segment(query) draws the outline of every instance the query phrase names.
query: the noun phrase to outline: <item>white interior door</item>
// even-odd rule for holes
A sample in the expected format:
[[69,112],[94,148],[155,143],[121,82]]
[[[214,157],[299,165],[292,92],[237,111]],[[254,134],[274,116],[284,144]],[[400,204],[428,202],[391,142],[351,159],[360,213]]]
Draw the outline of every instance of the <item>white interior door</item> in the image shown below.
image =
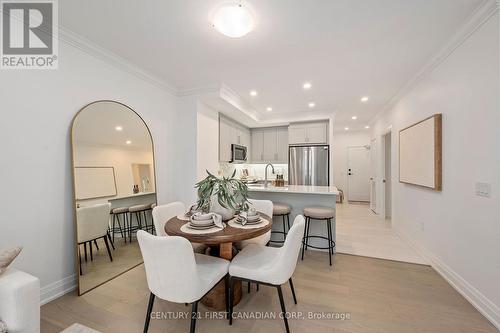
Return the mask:
[[348,147],[348,201],[360,201],[369,202],[370,198],[370,150],[366,147]]
[[370,143],[370,209],[374,212],[378,211],[377,210],[376,204],[377,200],[376,194],[377,188],[376,190],[377,168],[377,152],[376,139],[372,139]]

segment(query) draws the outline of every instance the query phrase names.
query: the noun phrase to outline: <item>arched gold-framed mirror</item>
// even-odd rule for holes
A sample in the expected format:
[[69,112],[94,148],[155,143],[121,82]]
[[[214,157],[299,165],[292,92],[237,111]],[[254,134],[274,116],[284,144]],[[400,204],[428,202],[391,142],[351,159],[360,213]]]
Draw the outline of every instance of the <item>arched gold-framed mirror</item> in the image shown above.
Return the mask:
[[107,282],[142,263],[142,256],[134,234],[140,229],[155,233],[151,212],[156,202],[156,183],[154,145],[151,133],[147,125],[137,112],[123,103],[110,100],[99,100],[84,106],[73,118],[71,133],[75,239],[76,271],[78,278],[78,294],[81,295]]

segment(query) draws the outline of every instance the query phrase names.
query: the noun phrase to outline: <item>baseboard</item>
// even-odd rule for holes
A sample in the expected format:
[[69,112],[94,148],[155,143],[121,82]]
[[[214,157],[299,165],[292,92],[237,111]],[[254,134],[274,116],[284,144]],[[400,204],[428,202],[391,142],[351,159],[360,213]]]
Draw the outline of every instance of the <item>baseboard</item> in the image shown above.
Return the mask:
[[442,261],[424,247],[413,240],[404,232],[398,228],[393,226],[397,233],[402,238],[423,257],[427,260],[434,269],[459,293],[470,303],[484,316],[500,331],[500,308],[496,305],[483,294]]
[[40,295],[40,301],[41,305],[43,305],[72,291],[76,289],[77,285],[77,276],[74,274],[55,282],[41,288]]

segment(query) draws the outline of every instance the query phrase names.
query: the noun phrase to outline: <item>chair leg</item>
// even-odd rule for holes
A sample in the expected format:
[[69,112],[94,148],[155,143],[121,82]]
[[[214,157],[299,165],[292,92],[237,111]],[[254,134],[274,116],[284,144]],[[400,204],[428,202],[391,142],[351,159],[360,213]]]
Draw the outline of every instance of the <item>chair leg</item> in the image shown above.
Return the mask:
[[198,310],[197,312],[198,306],[198,301],[194,301],[196,302],[193,302],[192,309],[190,331],[190,333],[194,333],[195,332],[196,320],[196,319],[198,315]]
[[109,257],[111,262],[113,262],[113,260],[111,252],[108,241],[107,237],[106,235],[102,237],[104,240],[107,250]]
[[251,291],[251,284],[252,283],[248,282],[248,288],[247,292],[250,293]]
[[292,277],[291,279],[290,277],[289,282],[291,289],[295,305],[296,303],[297,305],[297,301],[295,292],[292,280]]
[[155,298],[155,295],[151,292],[150,294],[148,306],[146,316],[144,328],[143,332],[146,333],[148,332],[149,324],[150,324],[151,314]]
[[289,220],[290,215],[288,213],[287,215],[287,222],[288,232],[290,229],[290,218]]
[[329,265],[332,266],[332,260],[331,255],[332,257],[331,240],[331,230],[330,219],[327,220],[327,225],[328,241],[329,259]]
[[89,244],[90,256],[92,262],[93,260],[93,250],[92,241],[88,242]]
[[111,238],[110,234],[108,233],[107,232],[107,237],[113,249],[114,251],[115,249],[114,242]]
[[84,242],[84,246],[85,262],[89,261],[88,260],[87,251],[87,242]]
[[97,251],[99,251],[99,248],[96,240],[94,240],[94,244],[96,248]]
[[305,259],[304,258],[304,253],[306,241],[306,234],[308,219],[306,216],[305,223],[304,232],[302,242],[302,251],[301,260]]
[[78,245],[78,249],[79,261],[79,274],[82,275],[83,275],[82,272],[82,263],[81,256],[80,245]]
[[259,291],[259,283],[256,283],[256,291]]
[[285,306],[282,291],[281,286],[277,286],[278,293],[280,301],[281,308],[284,322],[285,324],[286,332],[289,333],[289,329]]
[[234,284],[234,278],[230,277],[229,280],[229,325],[232,325],[233,313],[233,302]]
[[309,217],[307,220],[307,226],[306,243],[306,248],[305,248],[307,251],[308,247],[308,243],[309,239],[310,229],[311,218]]

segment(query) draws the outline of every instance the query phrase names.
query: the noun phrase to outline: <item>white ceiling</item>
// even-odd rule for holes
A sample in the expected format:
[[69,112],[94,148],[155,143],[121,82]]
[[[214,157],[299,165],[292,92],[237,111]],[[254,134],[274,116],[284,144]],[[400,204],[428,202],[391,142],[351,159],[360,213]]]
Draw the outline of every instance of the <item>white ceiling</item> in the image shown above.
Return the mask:
[[[268,121],[304,114],[336,112],[336,127],[349,126],[353,129],[362,128],[430,59],[482,2],[482,0],[254,0],[243,1],[256,13],[257,23],[255,30],[243,38],[233,39],[223,36],[209,25],[209,13],[224,0],[172,0],[164,1],[100,0],[60,0],[60,23],[68,29],[117,54],[141,68],[163,79],[182,91],[224,83],[238,94]],[[313,84],[311,91],[304,91],[301,84],[307,80]],[[359,99],[366,94],[371,97],[369,103],[361,104]],[[314,111],[309,110],[307,104],[311,101],[317,103]],[[255,98],[248,96],[253,88],[260,94]],[[272,106],[273,112],[266,112],[266,106]],[[359,116],[357,121],[350,120],[353,115]]]
[[[103,146],[117,146],[126,149],[152,150],[152,140],[148,129],[142,120],[137,114],[127,107],[118,103],[106,101],[91,104],[82,110],[77,116],[74,122],[73,129],[73,139],[75,146],[82,143]],[[114,127],[121,126],[123,130],[117,131]],[[129,139],[132,144],[125,144]]]

